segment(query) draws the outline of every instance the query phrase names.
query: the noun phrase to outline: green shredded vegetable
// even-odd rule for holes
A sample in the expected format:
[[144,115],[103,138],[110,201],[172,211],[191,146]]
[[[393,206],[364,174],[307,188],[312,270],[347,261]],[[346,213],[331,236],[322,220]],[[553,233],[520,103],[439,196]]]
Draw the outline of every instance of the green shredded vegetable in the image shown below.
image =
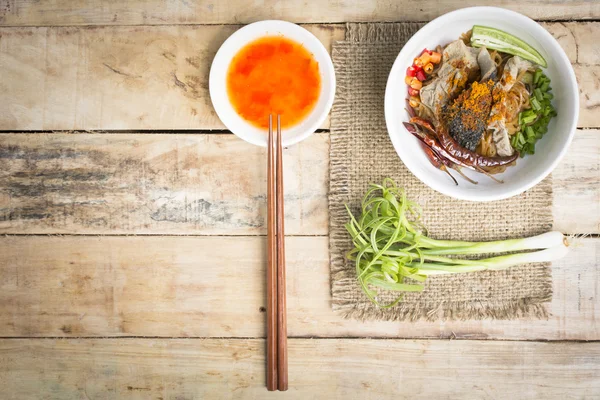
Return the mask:
[[[417,203],[407,200],[405,191],[397,187],[390,179],[385,179],[382,185],[372,184],[362,202],[361,209],[362,213],[358,221],[347,207],[351,219],[346,228],[352,237],[355,247],[347,254],[348,258],[355,261],[357,276],[363,290],[372,302],[382,307],[392,307],[401,300],[402,296],[390,304],[382,305],[375,298],[376,292],[370,289],[369,285],[403,292],[423,290],[423,286],[417,283],[425,281],[426,276],[418,273],[418,268],[408,267],[416,260],[424,261],[418,254],[419,250],[415,238],[421,235],[422,228],[419,223],[421,211],[420,207]],[[375,195],[380,191],[382,195]],[[412,282],[406,281],[410,278]]]
[[558,115],[551,102],[553,98],[550,85],[550,79],[543,73],[541,69],[537,69],[533,75],[533,91],[530,100],[530,108],[520,113],[518,118],[520,129],[511,137],[511,146],[519,152],[522,158],[527,154],[534,154],[535,150],[535,143],[547,132],[549,123],[552,117]]
[[[416,202],[408,200],[404,190],[396,186],[392,179],[386,178],[381,184],[371,184],[361,203],[360,215],[357,219],[346,206],[351,220],[345,225],[355,246],[346,256],[355,263],[357,278],[364,292],[371,301],[381,307],[391,307],[401,301],[405,292],[418,292],[424,289],[423,283],[429,275],[444,273],[458,273],[505,269],[511,266],[528,262],[547,261],[564,256],[568,244],[560,232],[551,232],[530,238],[488,242],[470,242],[432,239],[426,236],[426,231],[420,221],[422,210]],[[546,249],[541,251],[505,255],[476,260],[470,259],[449,258],[448,255],[472,254],[483,254],[527,250],[532,249]],[[390,304],[381,304],[377,299],[377,288],[394,291],[402,293]]]

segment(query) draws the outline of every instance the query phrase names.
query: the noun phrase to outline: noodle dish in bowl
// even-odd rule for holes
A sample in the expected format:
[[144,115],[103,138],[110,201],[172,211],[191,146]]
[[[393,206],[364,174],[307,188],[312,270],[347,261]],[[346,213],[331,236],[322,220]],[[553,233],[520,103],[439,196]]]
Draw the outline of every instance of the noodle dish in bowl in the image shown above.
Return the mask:
[[552,170],[567,149],[576,126],[578,107],[578,93],[573,71],[566,56],[556,41],[538,24],[524,16],[507,10],[488,7],[475,7],[450,13],[433,21],[418,32],[402,50],[391,72],[386,92],[386,120],[391,139],[402,160],[415,175],[434,189],[454,197],[472,200],[494,200],[518,194],[540,181]]

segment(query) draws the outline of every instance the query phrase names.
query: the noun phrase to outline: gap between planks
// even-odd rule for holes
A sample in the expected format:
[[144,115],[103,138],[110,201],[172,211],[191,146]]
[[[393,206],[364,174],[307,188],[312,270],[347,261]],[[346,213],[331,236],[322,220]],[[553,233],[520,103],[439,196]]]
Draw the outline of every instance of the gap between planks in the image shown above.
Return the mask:
[[[174,26],[183,27],[238,26],[245,26],[253,22],[232,22],[230,23],[194,23],[178,24],[172,23],[150,24],[93,24],[79,25],[75,24],[67,25],[50,25],[46,24],[28,25],[0,25],[1,28],[22,28],[29,27],[52,28],[56,27],[67,28],[96,28],[100,26],[121,27],[130,27],[134,28],[143,27],[155,27]],[[412,20],[400,21],[380,20],[358,21],[329,22],[325,20],[315,20],[308,22],[297,22],[296,25],[324,25],[345,27],[349,23],[363,23],[367,24],[390,23],[417,23],[426,24],[433,20]],[[600,22],[600,18],[580,19],[538,19],[533,20],[539,23],[587,23]]]
[[[574,339],[570,340],[534,339],[490,339],[449,337],[451,338],[437,338],[433,337],[417,338],[362,336],[340,336],[336,337],[318,336],[287,336],[288,340],[292,341],[315,340],[331,341],[338,340],[358,341],[362,340],[385,341],[394,342],[399,341],[444,342],[458,341],[462,342],[501,343],[540,343],[553,345],[568,344],[589,344],[600,343],[600,340],[586,340]],[[170,341],[177,340],[188,341],[198,340],[202,341],[207,340],[229,340],[233,341],[254,340],[267,340],[263,337],[197,337],[180,337],[142,336],[121,336],[113,337],[91,336],[65,337],[67,336],[13,337],[0,337],[0,341],[21,340],[34,341],[41,340],[82,341],[92,341],[101,340],[106,341],[131,340],[142,341],[151,340]]]
[[[214,234],[208,233],[204,234],[168,233],[83,233],[0,233],[0,238],[21,237],[107,237],[182,237],[197,238],[210,237],[233,238],[237,238],[238,239],[246,237],[251,238],[264,238],[268,235],[259,233],[254,234],[250,233],[246,233],[237,235],[233,234]],[[285,238],[319,238],[328,237],[328,234],[286,234]],[[570,235],[590,237],[592,238],[597,236],[600,237],[600,234],[568,234]]]
[[[184,130],[154,129],[150,130],[130,129],[124,130],[0,130],[0,135],[5,134],[17,134],[21,133],[28,134],[234,134],[230,131],[225,129],[210,129]],[[597,127],[591,126],[579,127],[575,130],[596,130],[600,129],[600,126]],[[320,128],[315,131],[314,134],[330,133],[332,131],[327,128]]]
[[[107,27],[124,28],[165,27],[169,26],[188,27],[208,27],[217,26],[232,27],[230,26],[238,27],[247,25],[253,22],[243,22],[217,23],[184,23],[186,24],[172,23],[144,24],[85,24],[81,25],[75,24],[64,25],[50,24],[22,25],[0,25],[0,28],[88,28]],[[325,25],[344,28],[346,24],[353,23],[377,24],[386,23],[410,23],[427,24],[433,20],[405,20],[401,21],[381,20],[357,21],[348,21],[332,22],[315,20],[308,22],[294,22],[295,24],[303,26],[306,25]],[[539,23],[591,23],[600,22],[600,18],[580,19],[538,19],[533,20]]]
[[[17,134],[21,133],[30,134],[198,134],[196,135],[205,134],[233,134],[230,130],[221,129],[175,130],[164,129],[142,130],[131,129],[129,130],[0,130],[0,135],[5,134]],[[324,129],[317,129],[314,134],[330,133],[330,129],[322,128]]]
[[[245,234],[237,235],[215,234],[134,234],[122,234],[114,233],[116,234],[80,233],[49,233],[45,234],[41,233],[8,233],[6,234],[0,234],[0,237],[10,238],[11,237],[78,237],[82,236],[87,237],[176,237],[196,237],[200,238],[204,237],[241,238],[247,237],[252,238],[263,238],[268,235],[262,234]],[[573,237],[575,239],[600,238],[600,233],[569,233],[565,235],[569,238]],[[328,237],[328,234],[286,234],[285,238],[319,238]]]

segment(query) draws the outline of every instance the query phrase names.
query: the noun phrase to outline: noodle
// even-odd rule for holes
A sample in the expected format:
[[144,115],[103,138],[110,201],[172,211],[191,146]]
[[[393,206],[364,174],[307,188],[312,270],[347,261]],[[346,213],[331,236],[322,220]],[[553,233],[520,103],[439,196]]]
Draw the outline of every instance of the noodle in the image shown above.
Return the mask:
[[483,135],[481,140],[476,149],[476,152],[484,156],[493,157],[497,154],[496,150],[496,146],[493,140],[492,131],[486,131]]
[[506,99],[506,111],[505,115],[506,121],[506,125],[509,135],[513,135],[520,129],[518,121],[518,116],[521,111],[530,108],[529,102],[530,94],[525,85],[520,79],[507,94]]
[[487,132],[488,139],[487,139],[489,143],[489,150],[487,156],[491,157],[495,157],[497,154],[496,145],[493,141],[493,138],[491,133],[489,132]]
[[497,67],[498,67],[502,64],[503,60],[501,55],[495,50],[491,51],[491,52],[488,50],[489,53],[492,60],[493,60]]
[[518,121],[518,117],[512,120],[507,122],[506,125],[507,130],[509,135],[512,136],[517,132],[519,131],[520,127]]
[[472,34],[472,30],[470,30],[460,35],[459,39],[463,41],[466,45],[470,46],[470,43]]

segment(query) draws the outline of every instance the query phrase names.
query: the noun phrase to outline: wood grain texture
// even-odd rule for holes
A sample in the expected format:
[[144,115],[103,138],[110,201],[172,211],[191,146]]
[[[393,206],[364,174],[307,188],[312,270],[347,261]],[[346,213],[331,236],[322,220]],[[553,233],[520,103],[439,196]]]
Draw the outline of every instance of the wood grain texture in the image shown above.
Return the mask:
[[[92,337],[88,339],[0,339],[0,382],[2,399],[81,398],[182,399],[195,398],[337,398],[392,399],[408,395],[419,398],[524,398],[539,399],[594,398],[600,391],[600,343],[349,339],[357,336],[531,340],[598,340],[600,238],[582,239],[570,257],[553,265],[554,295],[548,321],[476,321],[428,323],[364,322],[345,320],[331,312],[327,237],[288,237],[288,324],[291,336],[350,337],[334,339],[292,338],[289,343],[290,392],[270,394],[265,391],[264,340],[239,337],[264,337],[265,275],[265,239],[261,237],[55,236],[0,236],[0,336]],[[223,129],[209,101],[207,83],[210,62],[218,47],[238,26],[194,26],[178,24],[244,23],[274,17],[302,22],[427,20],[445,12],[475,3],[450,0],[417,3],[401,0],[303,2],[299,0],[169,1],[51,1],[0,0],[0,61],[0,130],[92,130]],[[264,235],[264,152],[229,135],[83,135],[34,135],[0,133],[0,233]],[[600,131],[579,131],[569,153],[554,174],[556,228],[569,232],[600,232]],[[327,234],[328,134],[320,134],[286,151],[287,233],[306,235]],[[551,23],[544,24],[564,47],[577,73],[581,95],[580,128],[600,127],[600,57],[596,46],[600,23]],[[599,18],[600,2],[582,1],[507,1],[501,4],[539,19]],[[343,25],[308,25],[327,47],[343,37]],[[232,339],[200,339],[118,338],[131,335],[175,337],[228,337]],[[41,25],[147,25],[100,27],[6,27]]]
[[[103,130],[126,129],[224,129],[213,108],[209,96],[208,79],[211,62],[222,42],[240,26],[223,26],[100,27],[30,28],[0,28],[0,103],[8,106],[0,108],[0,130]],[[329,50],[333,41],[343,38],[343,26],[307,25],[307,29],[313,32]]]
[[577,132],[569,150],[559,165],[553,172],[553,207],[554,229],[569,233],[600,233],[600,130],[583,130]]
[[600,27],[600,23],[582,22],[566,22],[564,23],[545,23],[544,26],[559,42],[573,65],[577,78],[580,94],[580,106],[579,125],[597,127],[600,122],[600,115],[598,111],[600,107],[600,53],[598,49],[596,30]]
[[[261,237],[52,237],[0,237],[0,336],[9,337],[63,336],[68,337],[142,336],[181,337],[265,337],[266,319],[266,239]],[[521,340],[600,340],[600,294],[597,283],[600,279],[600,239],[583,239],[574,247],[569,257],[553,264],[554,295],[548,311],[553,315],[547,320],[417,322],[413,323],[345,320],[331,310],[328,244],[326,237],[288,237],[286,241],[288,334],[292,337],[362,337],[439,338]]]
[[74,399],[119,398],[138,399],[203,399],[226,398],[261,399],[274,398],[297,399],[397,399],[409,393],[411,398],[463,398],[467,392],[471,398],[564,399],[594,398],[600,391],[600,343],[553,343],[453,341],[355,340],[340,339],[326,340],[290,339],[290,390],[282,393],[266,392],[265,383],[263,340],[126,340],[22,340],[0,340],[0,382],[3,388],[3,398],[9,400],[37,399],[44,394],[47,398]]
[[551,23],[542,23],[542,26],[548,30],[561,45],[572,63],[586,65],[600,65],[600,55],[597,49],[597,43],[595,33],[598,28],[598,23],[594,22],[576,21],[571,22]]
[[[266,149],[251,145],[230,134],[211,135],[133,134],[5,134],[0,136],[0,233],[30,232],[36,233],[109,234],[123,233],[186,234],[266,234]],[[286,230],[288,235],[327,234],[328,134],[316,134],[301,144],[285,150]]]
[[[166,134],[17,134],[0,134],[0,233],[19,234],[158,234],[243,235],[266,234],[266,150],[248,144],[229,134],[180,135]],[[568,233],[600,233],[600,130],[579,130],[569,151],[554,173],[554,207],[555,229]],[[287,235],[326,235],[328,231],[328,211],[327,206],[329,133],[320,133],[297,145],[285,150],[286,230]]]
[[[253,22],[276,17],[298,23],[315,22],[378,21],[426,21],[458,8],[480,5],[500,5],[496,2],[469,0],[465,1],[447,0],[424,2],[414,2],[407,0],[382,0],[370,1],[350,0],[304,1],[298,0],[276,1],[237,0],[229,1],[201,0],[172,1],[156,0],[149,1],[137,0],[125,2],[114,0],[99,2],[92,0],[74,2],[67,0],[54,0],[41,2],[22,0],[0,0],[0,25],[20,26],[103,25],[224,24]],[[595,1],[573,0],[530,1],[504,0],[500,6],[523,13],[534,19],[568,20],[600,17],[600,5]]]
[[[0,108],[0,130],[60,130],[225,129],[213,110],[208,91],[208,73],[213,57],[220,45],[238,26],[187,26],[72,27],[0,28],[0,104],[8,105]],[[548,23],[544,26],[557,38],[574,64],[580,87],[581,109],[578,126],[583,127],[600,127],[600,119],[597,112],[600,101],[600,66],[593,39],[600,34],[600,22],[580,23]],[[344,25],[306,25],[330,49],[332,41],[344,39]],[[329,127],[327,120],[322,127]]]

